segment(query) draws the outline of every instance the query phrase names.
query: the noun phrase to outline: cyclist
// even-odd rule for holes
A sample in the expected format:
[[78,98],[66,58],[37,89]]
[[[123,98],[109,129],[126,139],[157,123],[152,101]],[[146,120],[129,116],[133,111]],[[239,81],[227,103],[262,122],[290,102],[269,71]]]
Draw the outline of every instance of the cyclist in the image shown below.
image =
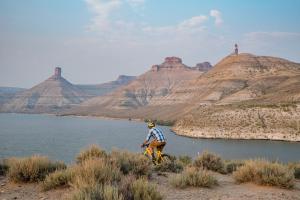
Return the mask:
[[163,152],[162,151],[166,144],[166,140],[163,134],[162,130],[156,127],[154,122],[148,122],[148,126],[149,132],[147,136],[145,141],[144,142],[141,146],[142,147],[146,146],[149,142],[151,138],[154,139],[150,142],[149,146],[151,151],[152,161],[155,162],[154,148],[155,149],[156,147],[157,151]]

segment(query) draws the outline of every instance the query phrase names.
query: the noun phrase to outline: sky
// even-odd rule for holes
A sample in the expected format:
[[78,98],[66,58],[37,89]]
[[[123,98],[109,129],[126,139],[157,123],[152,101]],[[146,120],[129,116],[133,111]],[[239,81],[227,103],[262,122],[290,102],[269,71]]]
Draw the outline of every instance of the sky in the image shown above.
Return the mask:
[[249,1],[239,0],[71,0],[0,0],[0,86],[4,86],[30,88],[51,76],[55,67],[61,67],[64,77],[74,84],[98,84],[116,79],[120,74],[131,75],[140,75],[149,69],[152,65],[162,63],[166,56],[176,56],[182,58],[184,63],[189,66],[194,66],[198,63],[208,61],[215,64],[224,57],[233,52],[234,44],[237,43],[241,52],[285,58],[292,61],[300,63],[300,0],[253,0]]

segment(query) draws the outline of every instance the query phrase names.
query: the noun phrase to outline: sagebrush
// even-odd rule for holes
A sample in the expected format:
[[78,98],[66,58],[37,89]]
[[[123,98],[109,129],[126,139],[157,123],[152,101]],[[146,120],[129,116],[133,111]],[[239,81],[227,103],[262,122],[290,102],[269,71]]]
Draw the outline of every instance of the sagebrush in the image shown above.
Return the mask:
[[240,183],[247,182],[253,182],[260,185],[264,185],[275,186],[283,188],[293,188],[294,184],[294,170],[289,168],[289,167],[284,165],[277,162],[271,162],[264,160],[250,160],[245,162],[245,165],[242,166],[237,169],[238,170],[233,173],[233,176],[236,182]]

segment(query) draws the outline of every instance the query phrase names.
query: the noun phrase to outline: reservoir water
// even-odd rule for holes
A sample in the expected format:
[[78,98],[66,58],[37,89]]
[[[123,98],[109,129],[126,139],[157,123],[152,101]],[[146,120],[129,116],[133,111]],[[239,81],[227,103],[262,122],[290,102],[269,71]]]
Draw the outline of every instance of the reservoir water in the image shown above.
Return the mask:
[[[0,114],[0,159],[15,156],[19,157],[24,156],[29,156],[34,154],[45,155],[52,159],[59,160],[63,160],[69,163],[73,162],[76,155],[81,149],[93,144],[97,144],[109,151],[113,148],[124,149],[135,152],[141,152],[140,145],[147,135],[147,129],[146,124],[142,122],[123,120],[108,120],[96,118],[70,117],[60,117],[48,115],[7,114]],[[161,126],[167,139],[167,144],[165,151],[170,154],[177,155],[188,155],[194,158],[200,152],[206,150],[214,152],[220,155],[225,159],[234,159],[265,158],[271,160],[278,160],[283,162],[300,161],[300,143],[292,142],[255,140],[236,140],[214,139],[198,139],[179,136],[170,131],[168,127]]]

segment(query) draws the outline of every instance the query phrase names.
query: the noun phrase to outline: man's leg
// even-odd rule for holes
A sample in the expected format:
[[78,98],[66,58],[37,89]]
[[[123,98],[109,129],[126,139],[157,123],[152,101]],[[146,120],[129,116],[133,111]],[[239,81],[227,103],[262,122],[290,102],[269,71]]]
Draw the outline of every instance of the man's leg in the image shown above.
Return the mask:
[[167,142],[162,142],[157,146],[157,150],[161,152],[162,152],[164,147],[165,147],[166,143]]
[[149,146],[152,152],[151,151],[152,155],[152,160],[154,163],[156,159],[155,156],[154,152],[155,148],[158,148],[156,147],[160,145],[160,142],[156,141],[158,140],[153,140],[150,144]]
[[[160,154],[161,154],[163,150],[164,146],[165,148],[166,142],[163,142],[159,143],[159,144],[156,148],[158,149],[156,150],[160,152]],[[158,161],[159,164],[161,161],[161,157],[159,157],[157,161]]]

